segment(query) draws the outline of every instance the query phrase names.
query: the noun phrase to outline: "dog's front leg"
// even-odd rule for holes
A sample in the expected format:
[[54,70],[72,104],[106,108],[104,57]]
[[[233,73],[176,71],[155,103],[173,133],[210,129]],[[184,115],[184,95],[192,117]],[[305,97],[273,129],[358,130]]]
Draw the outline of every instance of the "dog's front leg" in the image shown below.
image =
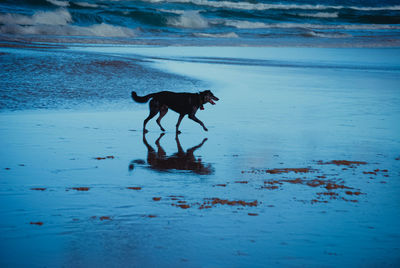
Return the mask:
[[189,118],[194,121],[198,123],[202,126],[205,131],[209,131],[208,130],[205,126],[202,121],[200,121],[194,114],[190,114],[192,115],[189,115]]
[[179,127],[181,122],[185,115],[186,114],[180,114],[179,119],[178,117],[178,121],[176,125],[176,134],[180,134],[181,132],[179,131]]

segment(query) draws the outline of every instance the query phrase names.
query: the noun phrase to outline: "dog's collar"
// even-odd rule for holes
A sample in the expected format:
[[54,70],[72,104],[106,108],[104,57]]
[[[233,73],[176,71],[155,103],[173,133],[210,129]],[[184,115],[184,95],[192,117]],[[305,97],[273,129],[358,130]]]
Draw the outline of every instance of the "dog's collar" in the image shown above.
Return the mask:
[[200,110],[204,110],[204,105],[203,107],[204,102],[203,104],[204,99],[203,101],[201,93],[197,93],[199,97],[199,106]]

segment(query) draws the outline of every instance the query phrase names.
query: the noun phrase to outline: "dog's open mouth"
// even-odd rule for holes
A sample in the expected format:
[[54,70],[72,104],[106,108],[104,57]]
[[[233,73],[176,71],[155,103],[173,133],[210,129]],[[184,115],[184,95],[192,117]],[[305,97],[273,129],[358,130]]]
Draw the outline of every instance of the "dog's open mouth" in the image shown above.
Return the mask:
[[214,95],[213,97],[209,99],[209,102],[213,105],[217,104],[213,101],[215,100],[216,101],[220,100],[216,97]]

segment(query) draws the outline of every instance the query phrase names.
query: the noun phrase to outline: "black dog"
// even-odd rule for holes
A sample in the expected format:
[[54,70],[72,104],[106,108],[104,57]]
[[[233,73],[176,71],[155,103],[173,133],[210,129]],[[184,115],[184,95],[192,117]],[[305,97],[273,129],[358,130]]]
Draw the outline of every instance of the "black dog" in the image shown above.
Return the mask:
[[211,90],[207,90],[199,93],[176,93],[168,91],[164,91],[156,93],[149,94],[145,96],[141,97],[137,95],[133,90],[131,94],[133,99],[133,100],[139,103],[146,103],[150,98],[151,100],[149,104],[150,109],[150,113],[148,117],[144,120],[143,128],[143,132],[147,133],[146,126],[147,122],[152,118],[159,112],[160,114],[157,120],[156,120],[162,131],[165,131],[160,122],[167,112],[169,108],[180,114],[178,121],[176,125],[176,133],[181,133],[178,129],[183,118],[187,113],[189,118],[198,123],[202,126],[205,131],[208,131],[203,122],[198,119],[195,114],[199,108],[204,109],[203,105],[208,102],[214,105],[214,101],[220,100],[212,94]]

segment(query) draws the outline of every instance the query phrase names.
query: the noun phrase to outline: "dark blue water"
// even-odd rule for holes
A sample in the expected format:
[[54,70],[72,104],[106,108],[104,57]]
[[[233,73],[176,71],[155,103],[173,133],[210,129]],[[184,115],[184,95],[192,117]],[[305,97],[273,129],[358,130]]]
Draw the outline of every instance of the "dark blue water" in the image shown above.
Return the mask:
[[250,0],[246,1],[174,0],[120,1],[82,0],[66,1],[56,0],[1,0],[0,5],[0,40],[28,40],[76,42],[117,42],[143,44],[171,43],[203,45],[208,44],[224,44],[283,45],[287,44],[298,45],[321,45],[337,44],[349,46],[398,46],[400,42],[400,3],[394,0],[376,1],[369,0],[365,1],[326,1],[322,3],[313,0],[281,1],[264,1]]

